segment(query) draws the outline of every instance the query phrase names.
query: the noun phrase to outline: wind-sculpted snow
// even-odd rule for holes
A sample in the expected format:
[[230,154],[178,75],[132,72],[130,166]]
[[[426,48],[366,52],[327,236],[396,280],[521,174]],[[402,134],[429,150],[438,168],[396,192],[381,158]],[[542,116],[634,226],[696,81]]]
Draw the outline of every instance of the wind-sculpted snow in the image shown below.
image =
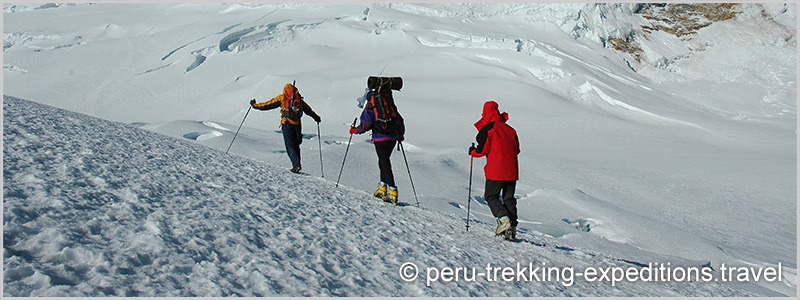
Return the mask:
[[194,132],[188,133],[184,135],[185,138],[191,140],[201,141],[221,136],[224,135],[220,132],[216,131],[209,131],[207,132]]
[[62,4],[54,3],[47,3],[43,4],[18,4],[7,6],[3,8],[4,13],[13,13],[37,10],[53,9],[68,6],[91,5],[87,3],[66,3]]
[[[232,50],[228,47],[232,44],[239,41],[243,36],[252,32],[256,30],[256,27],[252,27],[250,28],[244,29],[230,34],[226,36],[220,41],[219,50],[221,52],[226,51],[230,51]],[[275,25],[269,25],[268,27],[275,27]]]
[[[290,41],[295,31],[309,30],[319,26],[322,23],[300,24],[293,24],[285,25],[286,21],[282,21],[262,26],[255,26],[236,31],[226,35],[219,42],[219,46],[211,46],[191,51],[195,58],[194,62],[186,68],[187,73],[195,69],[204,63],[210,57],[217,54],[225,52],[237,53],[241,51],[250,50],[257,50],[264,47],[277,47]],[[175,52],[187,46],[188,44],[175,49],[162,59],[163,61]],[[239,25],[239,24],[228,27],[228,28],[216,34],[222,34]]]
[[220,40],[219,47],[219,52],[229,51],[234,53],[251,48],[256,48],[273,45],[282,45],[288,42],[292,37],[296,31],[310,30],[320,26],[321,23],[299,24],[286,23],[289,20],[285,20],[261,26],[257,26],[251,27],[234,32],[227,35]]
[[558,282],[440,282],[427,287],[423,278],[410,283],[399,279],[399,267],[406,262],[435,267],[468,266],[482,268],[487,264],[539,263],[555,266],[642,266],[642,262],[563,245],[548,238],[521,233],[522,242],[500,244],[490,237],[488,226],[465,233],[460,218],[413,206],[393,207],[350,188],[334,189],[332,183],[318,178],[292,174],[275,167],[117,123],[113,123],[9,97],[4,97],[4,296],[425,296],[704,295],[753,295],[746,289],[712,283],[622,283],[610,290],[605,283],[576,281],[570,287]]
[[60,49],[65,48],[83,45],[87,43],[83,41],[81,36],[64,36],[56,34],[38,34],[16,33],[4,33],[4,50],[17,46],[22,46],[35,52]]
[[686,122],[672,119],[661,116],[641,109],[618,100],[608,95],[601,89],[589,82],[587,82],[582,85],[575,88],[571,91],[575,100],[585,105],[603,110],[616,117],[634,120],[640,120],[646,122],[658,122],[670,124],[694,127],[699,129],[699,126]]

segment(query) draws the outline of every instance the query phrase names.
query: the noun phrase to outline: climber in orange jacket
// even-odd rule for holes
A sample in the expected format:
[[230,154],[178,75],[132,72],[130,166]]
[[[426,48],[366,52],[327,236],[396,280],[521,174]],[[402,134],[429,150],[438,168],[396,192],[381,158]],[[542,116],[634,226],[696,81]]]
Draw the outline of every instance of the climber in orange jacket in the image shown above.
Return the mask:
[[286,151],[292,163],[292,172],[299,173],[301,169],[300,145],[302,142],[302,129],[301,118],[304,113],[313,118],[317,123],[321,122],[321,118],[305,101],[295,86],[288,82],[284,87],[282,94],[265,102],[257,103],[255,99],[249,101],[252,107],[259,110],[270,110],[280,107],[281,117],[281,129],[283,134]]

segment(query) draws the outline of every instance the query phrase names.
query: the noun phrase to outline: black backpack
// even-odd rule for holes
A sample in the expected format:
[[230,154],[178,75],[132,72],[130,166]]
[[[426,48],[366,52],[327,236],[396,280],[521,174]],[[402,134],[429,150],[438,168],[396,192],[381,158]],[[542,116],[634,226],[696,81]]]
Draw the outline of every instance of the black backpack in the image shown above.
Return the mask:
[[397,132],[402,125],[403,120],[398,112],[391,93],[391,90],[383,91],[379,90],[370,92],[368,97],[374,113],[375,119],[372,130],[377,133],[390,134]]

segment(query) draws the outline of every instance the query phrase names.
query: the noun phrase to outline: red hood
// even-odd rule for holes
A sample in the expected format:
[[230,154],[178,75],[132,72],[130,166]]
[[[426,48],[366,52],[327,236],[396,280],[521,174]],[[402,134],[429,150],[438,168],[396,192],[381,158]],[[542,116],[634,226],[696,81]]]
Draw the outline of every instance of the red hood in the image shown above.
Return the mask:
[[473,125],[479,130],[489,123],[498,121],[505,122],[508,120],[508,115],[506,112],[500,113],[498,109],[498,104],[494,101],[489,101],[485,102],[483,109],[482,115],[481,119]]

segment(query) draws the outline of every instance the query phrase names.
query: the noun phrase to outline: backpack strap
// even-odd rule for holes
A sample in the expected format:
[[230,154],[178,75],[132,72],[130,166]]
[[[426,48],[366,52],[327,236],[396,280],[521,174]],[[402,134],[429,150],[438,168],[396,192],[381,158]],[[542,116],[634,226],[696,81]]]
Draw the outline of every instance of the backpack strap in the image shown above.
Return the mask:
[[377,96],[375,92],[373,92],[370,97],[370,103],[372,106],[373,112],[376,119],[380,118],[380,116],[378,113],[378,109],[379,103],[377,103],[376,98],[380,99],[379,98],[379,96]]

